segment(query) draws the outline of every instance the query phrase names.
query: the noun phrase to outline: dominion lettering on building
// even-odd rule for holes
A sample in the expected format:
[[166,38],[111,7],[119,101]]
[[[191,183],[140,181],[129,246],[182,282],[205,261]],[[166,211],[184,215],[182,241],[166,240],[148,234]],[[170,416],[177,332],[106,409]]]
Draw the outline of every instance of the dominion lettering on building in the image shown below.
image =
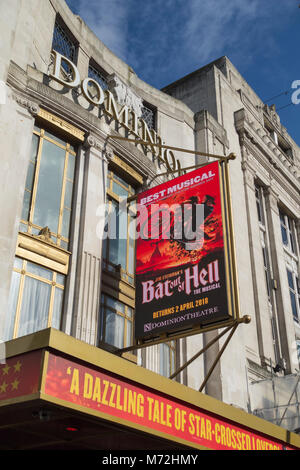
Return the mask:
[[[118,105],[113,94],[109,89],[104,90],[97,81],[90,77],[87,77],[81,80],[79,71],[75,64],[66,57],[52,49],[54,60],[53,71],[49,74],[50,78],[56,81],[66,87],[74,89],[80,88],[81,93],[90,104],[103,110],[106,115],[116,121],[128,132],[136,138],[145,142],[149,142],[149,145],[143,145],[144,151],[152,153],[156,157],[158,161],[166,166],[167,170],[172,171],[178,170],[179,175],[183,172],[179,160],[175,158],[174,153],[169,149],[164,149],[158,146],[164,143],[161,138],[154,129],[149,129],[147,124],[136,111],[125,104]],[[68,67],[69,73],[65,73],[64,65]]]

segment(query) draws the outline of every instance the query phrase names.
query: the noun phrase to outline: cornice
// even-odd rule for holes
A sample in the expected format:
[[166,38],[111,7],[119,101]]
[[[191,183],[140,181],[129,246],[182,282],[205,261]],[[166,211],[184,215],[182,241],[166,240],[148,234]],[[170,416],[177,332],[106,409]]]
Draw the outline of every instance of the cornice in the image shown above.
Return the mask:
[[30,100],[21,94],[17,92],[13,92],[11,96],[13,100],[17,102],[20,106],[24,108],[35,118],[38,114],[40,109],[39,105],[35,102]]
[[239,136],[241,146],[248,149],[259,162],[262,165],[272,174],[277,175],[278,171],[299,193],[300,174],[300,170],[295,163],[292,163],[272,140],[261,125],[251,119],[245,109],[241,109],[235,113],[235,126]]

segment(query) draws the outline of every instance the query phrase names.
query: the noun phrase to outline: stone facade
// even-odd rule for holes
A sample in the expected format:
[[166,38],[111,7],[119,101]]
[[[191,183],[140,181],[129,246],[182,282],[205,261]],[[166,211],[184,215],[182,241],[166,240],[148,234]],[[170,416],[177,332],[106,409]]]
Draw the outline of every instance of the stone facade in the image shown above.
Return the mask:
[[[108,166],[114,154],[137,173],[144,183],[156,176],[158,168],[150,153],[127,142],[106,139],[108,134],[124,134],[124,130],[102,116],[97,107],[92,105],[73,89],[59,84],[49,76],[53,68],[52,45],[53,31],[57,15],[77,41],[77,68],[82,79],[88,76],[88,68],[91,57],[106,72],[108,84],[119,104],[130,106],[139,119],[144,101],[156,108],[156,132],[170,146],[226,156],[233,151],[237,158],[230,163],[230,175],[241,315],[251,315],[251,324],[239,326],[206,386],[205,392],[225,402],[251,411],[251,381],[269,377],[276,364],[283,358],[287,366],[281,375],[294,373],[299,366],[295,358],[295,341],[300,339],[300,324],[293,320],[286,266],[292,262],[299,275],[299,253],[300,215],[299,198],[300,176],[300,150],[281,123],[275,109],[264,105],[226,56],[221,58],[160,91],[141,81],[131,68],[117,57],[100,41],[80,18],[72,13],[63,0],[14,0],[0,6],[2,35],[4,40],[0,61],[0,78],[6,86],[6,104],[0,104],[1,165],[0,182],[1,191],[0,266],[0,323],[2,327],[7,312],[12,270],[16,248],[33,127],[40,108],[81,130],[84,139],[79,145],[72,213],[72,253],[65,292],[62,325],[63,331],[93,345],[98,345],[99,313],[102,279],[102,246],[96,234],[98,225],[97,208],[106,201],[106,178]],[[225,340],[224,337],[180,374],[177,379],[198,390],[205,375]],[[256,184],[263,189],[269,256],[271,294],[267,294],[259,223],[257,217]],[[177,366],[181,365],[212,339],[216,332],[212,332],[177,341]],[[298,239],[296,251],[292,256],[282,243],[279,208],[293,220]],[[138,361],[145,367],[159,371],[159,348],[155,346],[138,353]],[[183,168],[200,162],[199,156],[177,151],[176,156]]]

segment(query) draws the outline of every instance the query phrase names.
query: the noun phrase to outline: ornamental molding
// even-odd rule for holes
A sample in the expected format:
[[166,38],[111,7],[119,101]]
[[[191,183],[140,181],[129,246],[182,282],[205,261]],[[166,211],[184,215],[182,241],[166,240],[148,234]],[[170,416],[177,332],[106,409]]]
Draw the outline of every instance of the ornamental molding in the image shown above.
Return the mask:
[[101,158],[107,163],[108,163],[113,159],[114,155],[113,150],[109,147],[107,147],[107,144],[100,140],[99,140],[94,136],[90,134],[86,136],[86,138],[83,145],[84,149],[87,150],[93,149],[97,151],[98,155],[97,156]]
[[107,79],[108,86],[110,91],[114,94],[118,102],[121,106],[125,105],[130,109],[132,109],[139,118],[142,116],[142,112],[143,102],[141,98],[126,84],[114,73],[109,75]]
[[[250,149],[250,151],[254,153],[254,149],[256,148],[258,152],[263,154],[272,167],[284,174],[289,179],[294,178],[298,183],[300,180],[300,173],[294,161],[290,160],[290,158],[283,153],[265,130],[260,123],[258,123],[251,118],[246,110],[243,108],[234,113],[235,127],[239,135],[239,139],[241,147]],[[292,182],[295,186],[295,181]]]
[[33,117],[36,117],[40,111],[40,108],[38,104],[32,101],[27,98],[17,94],[18,93],[12,93],[12,97],[14,100],[16,102],[22,107],[26,109]]

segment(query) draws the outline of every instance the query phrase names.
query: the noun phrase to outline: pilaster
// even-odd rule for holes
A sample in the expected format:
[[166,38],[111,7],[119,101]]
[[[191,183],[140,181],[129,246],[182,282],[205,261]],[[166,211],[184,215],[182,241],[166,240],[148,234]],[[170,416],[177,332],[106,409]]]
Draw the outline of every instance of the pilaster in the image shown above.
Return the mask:
[[2,124],[0,128],[0,139],[2,143],[0,185],[2,195],[2,199],[6,203],[1,205],[0,212],[0,220],[5,221],[0,227],[0,340],[3,333],[2,329],[4,325],[4,316],[6,311],[9,295],[12,270],[16,248],[19,225],[23,202],[25,182],[29,160],[34,120],[39,108],[35,103],[18,94],[14,93],[8,88],[6,104],[0,105],[0,114]]
[[104,228],[104,216],[105,210],[107,169],[108,163],[112,156],[112,152],[104,146],[103,142],[99,141],[96,137],[89,135],[86,139],[81,151],[84,158],[80,215],[80,221],[74,232],[79,230],[79,234],[76,269],[75,290],[75,296],[72,325],[72,335],[90,344],[96,345],[98,340],[98,322],[101,282],[102,260],[102,236]]
[[267,293],[262,251],[261,235],[257,213],[255,190],[255,181],[256,175],[249,164],[245,155],[244,156],[242,166],[244,177],[244,183],[246,198],[247,216],[249,239],[249,243],[251,262],[251,276],[248,277],[252,280],[255,313],[252,324],[256,326],[256,333],[253,337],[257,336],[257,344],[247,345],[259,355],[260,360],[264,363],[268,359],[274,356],[273,346],[271,341],[272,335],[270,317],[270,308]]
[[275,293],[278,315],[278,323],[281,347],[283,357],[287,362],[288,372],[292,372],[292,365],[290,359],[293,353],[291,346],[295,339],[295,337],[292,332],[294,331],[293,320],[293,316],[291,311],[291,307],[289,290],[285,258],[285,254],[282,240],[280,224],[278,202],[279,204],[279,197],[270,184],[270,186],[266,192],[266,199],[268,220],[272,261],[273,263],[273,268],[274,278],[277,282],[277,287]]

